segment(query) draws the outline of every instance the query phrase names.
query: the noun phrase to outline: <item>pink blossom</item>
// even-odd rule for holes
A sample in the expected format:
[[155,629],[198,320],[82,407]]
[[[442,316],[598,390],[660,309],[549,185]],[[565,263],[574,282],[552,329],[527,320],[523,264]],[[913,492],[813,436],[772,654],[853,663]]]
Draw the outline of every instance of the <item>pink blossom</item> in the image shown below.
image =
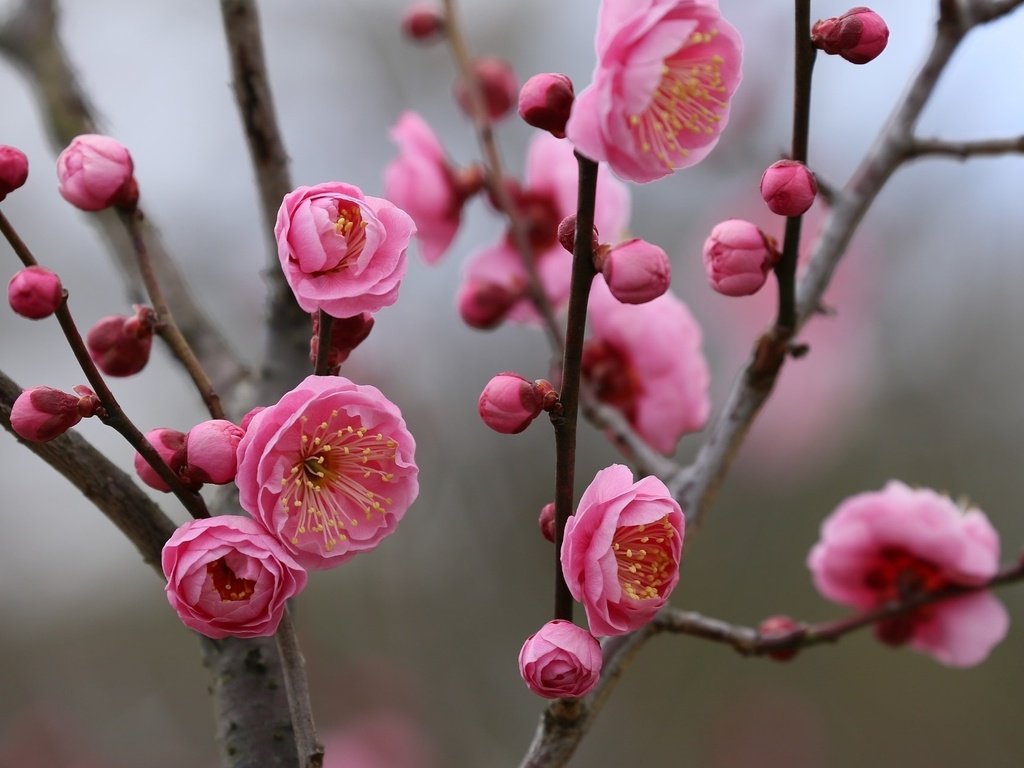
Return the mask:
[[157,317],[151,308],[136,305],[136,314],[132,316],[106,316],[95,323],[87,334],[86,343],[90,356],[99,370],[110,376],[128,376],[137,373],[143,369],[149,360]]
[[521,677],[532,692],[544,698],[576,697],[583,696],[594,688],[599,681],[603,660],[600,644],[590,633],[569,621],[555,620],[545,624],[525,641],[519,655],[519,666]]
[[597,63],[591,85],[577,97],[566,133],[578,150],[594,160],[606,160],[621,178],[638,182],[652,181],[699,162],[713,149],[728,120],[731,98],[740,81],[742,42],[737,31],[720,16],[717,0],[603,0],[596,37]]
[[867,7],[855,7],[840,16],[817,21],[812,29],[812,42],[827,54],[838,55],[854,64],[865,64],[876,58],[886,47],[889,35],[888,27],[882,17]]
[[40,386],[27,389],[20,393],[11,407],[10,416],[11,427],[18,436],[32,442],[46,442],[59,436],[77,424],[82,418],[94,416],[100,406],[99,400],[91,390],[83,386],[73,387],[78,396],[47,386]]
[[671,280],[671,264],[665,251],[658,246],[637,237],[612,246],[600,255],[601,271],[612,294],[621,302],[632,304],[646,303],[662,295],[668,290]]
[[28,160],[26,155],[15,147],[0,144],[0,201],[4,200],[7,194],[23,186],[27,179],[28,173]]
[[[979,585],[996,575],[999,563],[999,538],[984,513],[976,509],[962,509],[950,499],[929,489],[914,489],[892,480],[881,491],[860,493],[845,500],[822,524],[820,540],[809,553],[808,562],[817,589],[827,598],[865,611],[890,601],[955,585]],[[949,666],[971,666],[982,662],[1007,632],[1009,619],[1005,608],[990,592],[984,591],[922,606],[914,611],[876,623],[878,637],[891,644],[907,644]]]
[[[477,277],[464,280],[457,293],[456,302],[459,315],[468,326],[481,330],[489,330],[499,326],[511,309],[522,297],[525,286],[506,285],[481,279],[479,275]],[[505,279],[505,274],[496,269],[495,279],[500,280]]]
[[612,296],[602,278],[594,280],[589,304],[591,335],[584,348],[583,372],[599,399],[622,411],[632,426],[655,450],[671,455],[683,434],[702,429],[710,411],[708,366],[701,350],[702,331],[686,306],[670,292],[642,305],[624,305]]
[[323,736],[324,752],[323,768],[433,768],[438,765],[434,747],[428,740],[417,723],[404,713],[394,710],[367,710],[366,704],[362,702],[358,715],[346,721],[344,725],[327,731]]
[[[536,132],[528,149],[524,187],[516,194],[518,204],[532,224],[530,234],[534,260],[541,284],[551,304],[558,309],[568,301],[572,258],[558,243],[558,226],[568,216],[576,213],[578,166],[570,144],[545,132]],[[464,272],[464,283],[490,286],[493,292],[517,297],[507,315],[508,319],[522,323],[539,323],[540,317],[526,296],[527,274],[520,255],[508,237],[499,243],[485,248],[471,256]],[[602,235],[616,241],[628,224],[630,203],[628,188],[605,172],[598,176],[594,225]]]
[[703,246],[703,261],[709,284],[716,291],[724,295],[736,297],[754,294],[765,284],[769,273],[779,257],[774,241],[763,233],[755,224],[739,219],[730,219],[716,224]]
[[813,173],[803,164],[794,160],[783,159],[774,163],[765,170],[760,182],[760,189],[762,197],[772,212],[787,217],[800,216],[810,208],[817,194],[817,184]]
[[275,230],[282,269],[300,307],[307,312],[322,310],[335,317],[350,317],[365,312],[375,312],[397,301],[400,282],[406,271],[406,248],[416,228],[410,216],[387,200],[364,195],[358,187],[338,182],[329,182],[310,187],[300,187],[285,196],[279,210]]
[[519,95],[518,111],[521,118],[528,124],[539,129],[547,131],[557,138],[565,138],[565,127],[569,117],[574,99],[574,90],[572,82],[567,75],[557,73],[537,74],[528,79],[521,89]]
[[[489,56],[475,59],[472,63],[473,72],[478,81],[487,118],[495,122],[508,114],[515,102],[518,89],[518,82],[514,71],[509,63],[500,57]],[[455,83],[454,92],[455,98],[463,113],[473,117],[473,107],[468,85],[461,76]]]
[[236,451],[244,432],[241,428],[224,419],[215,419],[202,422],[189,430],[185,439],[185,458],[188,474],[200,483],[224,484],[232,482],[235,477],[237,466]]
[[[171,470],[182,479],[183,484],[197,491],[199,484],[193,484],[183,477],[181,471],[185,466],[185,450],[186,434],[174,429],[161,427],[150,430],[145,436],[148,441]],[[145,484],[159,491],[167,493],[171,491],[170,487],[150,465],[141,454],[136,453],[133,460],[136,473]]]
[[575,514],[567,520],[561,551],[561,565],[570,593],[584,606],[591,632],[597,636],[617,635],[636,630],[648,623],[667,600],[678,581],[678,570],[684,536],[685,520],[681,509],[662,481],[650,475],[634,483],[632,472],[624,465],[613,465],[599,471],[582,495]]
[[138,198],[138,188],[133,175],[134,166],[130,153],[122,144],[107,136],[92,134],[83,134],[74,138],[57,158],[57,170],[60,194],[68,202],[84,211],[97,211],[112,206],[133,208]]
[[17,271],[8,284],[8,297],[10,306],[17,314],[30,319],[40,319],[51,316],[60,305],[63,298],[63,287],[59,277],[53,272],[40,266],[30,266]]
[[340,376],[309,376],[272,406],[267,407],[252,418],[238,448],[238,470],[236,478],[241,506],[269,529],[306,569],[331,568],[362,552],[374,549],[384,537],[393,532],[418,493],[417,467],[414,460],[415,445],[398,408],[373,387],[358,385]]
[[481,418],[488,427],[502,434],[516,434],[525,430],[540,413],[545,405],[545,398],[552,393],[551,383],[541,380],[532,382],[513,372],[503,372],[492,378],[484,388],[478,402],[478,411]]
[[443,38],[445,34],[445,22],[442,10],[434,2],[420,2],[407,7],[403,12],[401,20],[401,27],[403,32],[409,39],[419,43],[433,43]]
[[300,592],[306,586],[307,574],[270,534],[257,522],[249,518],[236,516],[219,516],[188,522],[176,530],[164,546],[161,561],[164,574],[168,581],[165,591],[169,602],[185,625],[215,640],[230,636],[244,638],[273,635],[285,611],[285,601]]

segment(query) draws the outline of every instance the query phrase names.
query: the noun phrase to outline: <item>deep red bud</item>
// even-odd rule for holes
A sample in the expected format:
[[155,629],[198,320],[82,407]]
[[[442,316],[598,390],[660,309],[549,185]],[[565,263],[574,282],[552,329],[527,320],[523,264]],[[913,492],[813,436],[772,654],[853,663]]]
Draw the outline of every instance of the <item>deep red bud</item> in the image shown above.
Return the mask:
[[818,21],[812,28],[811,37],[814,45],[828,54],[838,55],[854,64],[864,64],[876,58],[886,47],[889,35],[888,27],[879,15],[867,7],[855,7],[840,16]]
[[[557,235],[558,241],[564,249],[571,253],[574,251],[576,228],[576,214],[570,214],[559,223],[557,231]],[[596,256],[599,249],[599,233],[596,227],[593,228],[592,248]]]
[[554,73],[537,74],[528,79],[519,92],[518,112],[521,118],[529,125],[549,132],[557,138],[565,138],[565,127],[569,118],[574,98],[574,90],[572,82],[567,75]]
[[51,271],[39,266],[29,266],[17,272],[8,283],[8,297],[11,308],[18,314],[29,319],[40,319],[48,317],[54,313],[63,299],[63,288],[59,277]]
[[34,442],[46,442],[59,436],[78,423],[82,418],[94,415],[99,406],[99,401],[91,390],[83,386],[75,386],[76,396],[45,385],[24,390],[16,399],[11,409],[10,420],[13,429],[21,438]]
[[149,359],[156,319],[152,309],[136,305],[136,315],[131,317],[117,316],[109,316],[102,318],[92,327],[87,335],[86,342],[90,355],[97,366],[103,373],[112,376],[128,376],[140,372],[145,366]]
[[768,167],[762,176],[760,184],[761,195],[772,212],[779,215],[789,217],[800,216],[812,206],[817,192],[817,184],[813,173],[801,163],[793,160],[783,159]]
[[[374,325],[374,319],[371,313],[365,312],[349,318],[334,318],[331,327],[331,337],[328,364],[331,375],[336,375],[341,365],[348,358],[352,351],[368,337]],[[319,313],[312,313],[312,333],[310,345],[310,359],[312,363],[316,363],[319,346]]]
[[0,145],[0,201],[4,200],[6,195],[24,185],[28,175],[28,160],[25,154],[16,148],[8,145]]
[[544,538],[553,543],[555,540],[555,505],[552,501],[543,506],[539,515],[538,524],[541,532]]
[[[479,82],[487,117],[494,122],[508,114],[516,100],[518,85],[514,71],[508,62],[498,57],[483,57],[473,61],[473,70]],[[473,107],[468,86],[461,77],[455,84],[455,98],[463,112],[469,116],[473,117]]]
[[[156,428],[145,434],[147,440],[173,472],[181,477],[180,473],[186,463],[186,434],[170,428]],[[134,457],[134,467],[139,477],[144,483],[157,490],[164,492],[170,492],[170,487],[138,452]],[[182,477],[182,483],[196,491],[202,483],[193,483],[188,478]]]
[[408,7],[403,13],[401,21],[402,31],[407,38],[419,43],[429,44],[440,41],[445,36],[445,22],[442,10],[431,3],[417,3]]
[[[774,615],[764,619],[758,626],[758,632],[764,639],[772,639],[786,637],[800,629],[801,625],[790,617],[783,615]],[[769,652],[769,657],[778,661],[788,661],[798,654],[799,647],[792,647]]]

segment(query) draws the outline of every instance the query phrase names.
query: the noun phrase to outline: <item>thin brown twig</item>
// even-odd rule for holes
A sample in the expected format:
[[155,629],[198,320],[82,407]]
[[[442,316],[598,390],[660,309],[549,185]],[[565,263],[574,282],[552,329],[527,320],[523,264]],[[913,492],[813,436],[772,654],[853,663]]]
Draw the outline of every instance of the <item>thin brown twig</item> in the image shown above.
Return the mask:
[[905,155],[907,160],[931,156],[945,156],[961,160],[982,156],[998,156],[1007,154],[1024,153],[1024,135],[1016,137],[973,141],[951,141],[932,138],[914,138],[906,148]]
[[275,637],[282,666],[283,675],[287,689],[287,696],[300,768],[321,768],[323,764],[324,750],[318,739],[312,713],[304,658],[298,643],[295,629],[292,620],[291,606],[287,606]]

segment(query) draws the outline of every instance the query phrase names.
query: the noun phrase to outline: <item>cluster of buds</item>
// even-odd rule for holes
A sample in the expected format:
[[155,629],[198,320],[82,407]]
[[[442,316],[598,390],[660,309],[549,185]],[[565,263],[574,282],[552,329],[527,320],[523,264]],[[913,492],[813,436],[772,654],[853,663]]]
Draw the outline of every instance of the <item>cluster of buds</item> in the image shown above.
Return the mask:
[[[156,428],[146,434],[146,438],[163,461],[181,481],[183,486],[191,490],[197,490],[206,483],[221,485],[234,481],[237,469],[237,447],[245,433],[243,429],[224,419],[215,419],[202,422],[185,433],[169,428]],[[170,487],[138,452],[134,460],[135,471],[146,485],[163,492],[170,492]]]

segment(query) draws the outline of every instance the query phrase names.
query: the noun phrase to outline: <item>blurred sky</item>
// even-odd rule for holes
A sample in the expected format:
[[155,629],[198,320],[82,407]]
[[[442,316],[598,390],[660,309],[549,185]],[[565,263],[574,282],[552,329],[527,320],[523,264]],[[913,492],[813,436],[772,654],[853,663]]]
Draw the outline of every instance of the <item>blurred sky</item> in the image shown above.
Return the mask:
[[[790,363],[774,415],[770,407],[701,535],[690,542],[675,604],[746,624],[780,611],[816,621],[841,614],[814,594],[803,561],[822,518],[845,496],[895,478],[969,496],[991,515],[1010,558],[1024,538],[1019,506],[1024,325],[1024,157],[970,161],[923,160],[898,172],[869,214],[829,297],[839,313],[804,361]],[[515,659],[520,643],[548,617],[551,552],[533,525],[553,486],[551,436],[542,423],[515,439],[487,433],[474,412],[479,388],[499,369],[544,376],[549,357],[540,334],[516,327],[481,335],[461,326],[452,303],[461,263],[472,250],[499,237],[500,224],[477,202],[445,263],[429,269],[413,255],[399,304],[381,313],[370,341],[355,353],[343,373],[381,388],[400,405],[419,443],[422,495],[397,534],[372,555],[314,577],[300,617],[319,720],[326,729],[370,710],[410,717],[445,766],[515,765],[529,742],[541,706],[518,681]],[[722,648],[689,639],[660,639],[643,652],[580,753],[579,766],[619,766],[639,756],[691,756],[690,765],[856,766],[866,764],[1016,766],[1024,761],[1015,672],[1024,661],[1014,627],[988,664],[953,672],[911,652],[882,649],[865,634],[784,665],[738,659]],[[60,721],[100,765],[210,765],[213,731],[197,645],[165,605],[160,583],[113,528],[61,479],[5,434],[0,439],[0,592],[0,746],[33,731],[23,723]],[[249,360],[260,354],[265,250],[252,176],[232,97],[217,4],[195,0],[71,0],[63,4],[62,35],[107,131],[132,149],[145,207],[202,303]],[[386,130],[406,107],[421,111],[460,163],[477,157],[472,133],[449,99],[452,68],[446,49],[410,47],[398,34],[398,1],[262,3],[267,58],[296,185],[343,179],[379,195],[382,166],[395,154]],[[721,8],[746,39],[745,80],[734,102],[732,123],[708,162],[634,191],[632,230],[671,253],[675,288],[705,324],[717,406],[770,312],[770,300],[725,300],[705,287],[699,247],[716,220],[757,215],[759,174],[788,146],[791,52],[788,4],[721,0]],[[61,201],[34,96],[17,71],[0,59],[0,141],[23,148],[32,162],[29,183],[2,206],[43,263],[61,273],[80,323],[129,310],[124,292],[87,217]],[[889,48],[867,67],[819,56],[815,73],[810,161],[823,180],[844,183],[927,50],[935,3],[881,0],[873,5],[892,29]],[[968,139],[1024,134],[1024,11],[967,39],[921,120],[921,135]],[[582,88],[592,69],[596,2],[466,0],[461,6],[473,50],[508,57],[523,80],[537,71],[564,71]],[[21,384],[69,388],[82,380],[54,322],[32,323],[0,311],[1,367]],[[186,429],[203,417],[197,398],[161,350],[141,377],[116,382],[115,391],[138,426]],[[583,430],[580,483],[617,457],[594,431]],[[513,119],[497,131],[508,167],[518,172],[530,130]],[[99,424],[83,423],[80,431],[127,468],[133,452]],[[1021,589],[1002,591],[1015,619],[1024,613]],[[846,4],[815,0],[816,17],[839,14]],[[2,248],[4,281],[17,269],[13,255]],[[700,440],[691,436],[679,449],[688,458]],[[160,499],[168,514],[185,519],[171,499]]]

